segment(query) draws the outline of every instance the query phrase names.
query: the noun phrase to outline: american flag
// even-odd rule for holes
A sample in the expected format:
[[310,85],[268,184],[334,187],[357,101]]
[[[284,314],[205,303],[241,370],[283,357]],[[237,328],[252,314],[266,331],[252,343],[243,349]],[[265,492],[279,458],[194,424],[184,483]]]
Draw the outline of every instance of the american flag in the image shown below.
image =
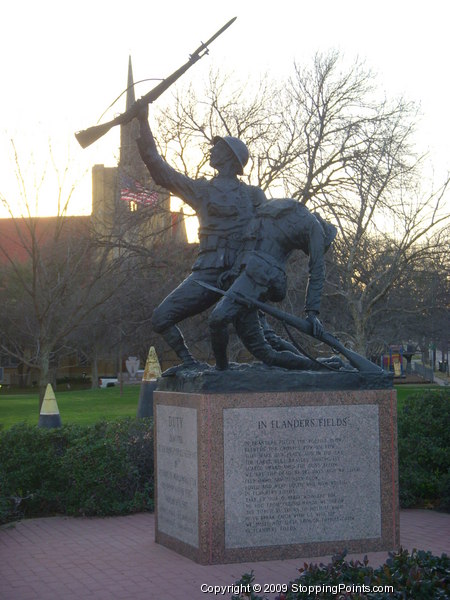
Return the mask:
[[150,206],[155,204],[159,199],[158,193],[150,191],[137,181],[125,174],[120,174],[120,192],[121,200],[129,203],[133,202],[140,205]]

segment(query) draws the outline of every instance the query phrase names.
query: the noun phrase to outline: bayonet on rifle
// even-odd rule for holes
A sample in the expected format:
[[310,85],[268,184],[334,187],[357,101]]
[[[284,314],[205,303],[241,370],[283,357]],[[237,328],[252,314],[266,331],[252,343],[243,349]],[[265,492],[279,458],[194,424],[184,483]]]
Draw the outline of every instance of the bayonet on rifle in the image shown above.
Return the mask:
[[123,125],[131,121],[136,115],[142,103],[152,103],[194,64],[208,52],[208,46],[230,26],[238,17],[234,17],[213,35],[207,42],[203,43],[190,55],[188,61],[168,77],[162,81],[154,88],[142,97],[139,101],[135,103],[126,111],[107,123],[93,126],[85,130],[81,130],[75,134],[76,139],[84,149],[96,141],[109,131],[113,127],[117,125]]

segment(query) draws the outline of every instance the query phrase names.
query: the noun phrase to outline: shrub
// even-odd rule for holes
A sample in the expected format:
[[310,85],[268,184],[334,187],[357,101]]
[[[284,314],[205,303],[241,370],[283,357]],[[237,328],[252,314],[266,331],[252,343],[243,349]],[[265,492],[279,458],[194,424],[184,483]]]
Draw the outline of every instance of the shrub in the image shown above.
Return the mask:
[[48,430],[22,424],[0,433],[0,523],[19,517],[45,516],[57,513],[72,515],[113,515],[153,509],[153,440],[152,419],[124,419],[116,422],[102,422],[87,427],[66,425],[61,428]]
[[[345,561],[345,553],[334,556],[329,565],[305,564],[300,570],[300,577],[281,587],[285,590],[279,594],[278,600],[332,600],[340,597],[349,600],[391,600],[395,599],[438,600],[448,598],[450,579],[449,575],[450,559],[445,553],[440,557],[434,556],[429,552],[413,550],[410,554],[407,550],[401,549],[397,552],[389,554],[388,560],[376,570],[369,566],[367,557],[362,561]],[[264,600],[265,598],[252,591],[232,596],[232,600]],[[250,589],[254,581],[253,572],[244,576],[235,585],[242,585],[245,592]],[[374,591],[375,586],[378,590],[381,585],[385,591]],[[391,586],[387,590],[385,586]]]
[[434,390],[415,395],[407,398],[399,409],[398,420],[399,484],[400,492],[400,503],[402,507],[431,507],[446,510],[450,510],[450,427],[450,392],[445,389],[441,391]]
[[66,514],[102,515],[123,514],[140,510],[147,510],[153,507],[153,435],[148,426],[144,427],[140,421],[128,419],[113,423],[99,423],[92,427],[69,448],[62,461],[64,470],[69,474],[70,488],[67,493],[67,501]]
[[41,516],[64,510],[61,502],[67,480],[61,468],[61,459],[74,438],[79,434],[79,428],[70,426],[58,429],[43,429],[24,424],[20,424],[0,434],[0,500],[2,508],[0,517],[3,521],[22,516]]

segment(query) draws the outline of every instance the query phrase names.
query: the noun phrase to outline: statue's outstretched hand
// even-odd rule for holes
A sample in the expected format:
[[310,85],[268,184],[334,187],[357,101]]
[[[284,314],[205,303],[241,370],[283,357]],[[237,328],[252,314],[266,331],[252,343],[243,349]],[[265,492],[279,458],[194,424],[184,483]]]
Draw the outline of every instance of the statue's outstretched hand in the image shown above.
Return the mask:
[[149,103],[141,98],[135,102],[134,108],[135,106],[136,118],[140,121],[148,121],[149,107]]
[[312,331],[314,337],[319,338],[323,335],[324,331],[324,327],[320,320],[318,318],[318,313],[315,311],[307,311],[307,317],[306,317],[308,322],[311,323],[313,329],[313,333]]

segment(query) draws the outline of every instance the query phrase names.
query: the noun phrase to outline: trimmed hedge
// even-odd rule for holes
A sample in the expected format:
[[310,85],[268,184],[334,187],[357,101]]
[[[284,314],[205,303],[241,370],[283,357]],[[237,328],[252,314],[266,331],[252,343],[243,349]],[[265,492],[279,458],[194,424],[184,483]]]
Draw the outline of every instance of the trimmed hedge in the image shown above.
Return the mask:
[[92,426],[74,426],[66,425],[58,429],[47,429],[21,424],[0,433],[0,523],[23,517],[48,516],[54,514],[98,516],[125,514],[153,509],[153,419],[123,419],[115,422],[100,422]]
[[450,510],[450,390],[438,390],[428,391],[408,397],[402,404],[398,412],[398,438],[400,505],[404,508],[416,507],[435,508],[446,511]]

